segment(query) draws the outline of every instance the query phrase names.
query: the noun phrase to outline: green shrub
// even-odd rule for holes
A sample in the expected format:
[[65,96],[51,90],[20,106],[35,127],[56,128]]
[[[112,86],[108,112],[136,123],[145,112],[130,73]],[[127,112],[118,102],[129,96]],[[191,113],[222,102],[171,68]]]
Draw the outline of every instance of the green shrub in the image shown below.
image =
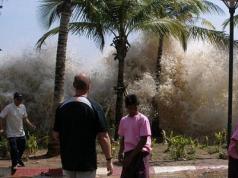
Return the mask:
[[216,132],[215,135],[215,144],[219,153],[222,152],[223,148],[223,145],[227,144],[226,143],[226,132],[224,131],[218,131],[220,132]]
[[49,140],[49,136],[47,135],[45,136],[38,136],[37,143],[39,147],[39,149],[46,149],[48,146]]
[[191,138],[188,138],[184,136],[178,135],[179,136],[174,136],[171,133],[169,138],[167,138],[168,144],[168,150],[172,159],[176,160],[183,159],[192,159],[195,157],[196,149],[197,142]]
[[28,157],[30,154],[34,154],[38,151],[38,147],[37,138],[35,135],[31,134],[28,133],[27,145],[27,149]]
[[7,156],[9,148],[8,147],[8,142],[6,138],[2,138],[0,142],[0,157],[5,158]]
[[115,158],[117,158],[120,146],[119,142],[117,141],[112,141],[111,145],[112,144],[111,148],[112,154],[112,156]]

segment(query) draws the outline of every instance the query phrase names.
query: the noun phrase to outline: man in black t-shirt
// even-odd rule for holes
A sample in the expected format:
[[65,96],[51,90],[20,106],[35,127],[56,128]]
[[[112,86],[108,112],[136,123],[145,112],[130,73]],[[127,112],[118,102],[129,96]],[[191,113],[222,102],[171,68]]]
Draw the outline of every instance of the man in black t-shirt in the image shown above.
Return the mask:
[[67,177],[74,178],[95,178],[96,176],[97,163],[96,154],[96,138],[98,138],[99,143],[105,156],[107,161],[107,165],[108,175],[112,175],[113,170],[110,139],[107,130],[107,126],[104,113],[100,105],[93,101],[87,98],[88,89],[89,91],[90,79],[84,74],[79,74],[74,77],[73,85],[75,89],[75,96],[70,99],[65,101],[57,108],[55,118],[54,130],[53,134],[55,139],[59,139],[60,143],[60,152],[62,165],[64,172]]

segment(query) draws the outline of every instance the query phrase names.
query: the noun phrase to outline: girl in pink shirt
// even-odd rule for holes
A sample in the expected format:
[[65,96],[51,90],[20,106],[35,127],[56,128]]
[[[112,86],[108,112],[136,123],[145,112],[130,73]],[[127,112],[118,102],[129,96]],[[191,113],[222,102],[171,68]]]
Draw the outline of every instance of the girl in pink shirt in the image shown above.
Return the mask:
[[232,135],[230,143],[228,150],[229,159],[228,172],[228,178],[238,178],[238,124],[237,124],[235,129]]
[[125,104],[128,114],[121,119],[119,126],[118,133],[121,137],[120,142],[120,148],[118,156],[119,161],[123,163],[123,169],[121,174],[121,178],[149,178],[149,160],[151,148],[151,130],[149,121],[147,117],[138,111],[139,102],[136,95],[132,94],[133,95],[127,95],[125,99]]

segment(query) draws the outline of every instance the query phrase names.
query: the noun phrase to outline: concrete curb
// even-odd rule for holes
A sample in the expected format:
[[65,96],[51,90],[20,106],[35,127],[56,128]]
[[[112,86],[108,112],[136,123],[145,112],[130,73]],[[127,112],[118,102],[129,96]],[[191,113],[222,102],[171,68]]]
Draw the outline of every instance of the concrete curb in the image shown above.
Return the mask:
[[[168,174],[173,173],[177,173],[185,171],[204,171],[208,172],[220,170],[227,170],[228,168],[228,166],[226,165],[211,165],[207,166],[151,166],[150,169],[150,174],[153,175]],[[106,168],[98,168],[97,171],[97,175],[101,176],[105,176],[107,171],[106,172]],[[121,171],[121,168],[115,167],[114,174],[112,174],[116,176],[120,175]]]

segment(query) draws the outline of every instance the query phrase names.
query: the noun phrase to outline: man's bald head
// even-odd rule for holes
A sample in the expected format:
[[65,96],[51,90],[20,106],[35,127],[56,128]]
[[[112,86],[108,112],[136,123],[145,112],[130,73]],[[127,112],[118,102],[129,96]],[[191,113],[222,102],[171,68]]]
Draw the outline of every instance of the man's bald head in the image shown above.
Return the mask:
[[73,85],[76,90],[80,90],[87,91],[89,90],[89,87],[91,82],[89,77],[84,73],[80,73],[80,74],[75,75]]

